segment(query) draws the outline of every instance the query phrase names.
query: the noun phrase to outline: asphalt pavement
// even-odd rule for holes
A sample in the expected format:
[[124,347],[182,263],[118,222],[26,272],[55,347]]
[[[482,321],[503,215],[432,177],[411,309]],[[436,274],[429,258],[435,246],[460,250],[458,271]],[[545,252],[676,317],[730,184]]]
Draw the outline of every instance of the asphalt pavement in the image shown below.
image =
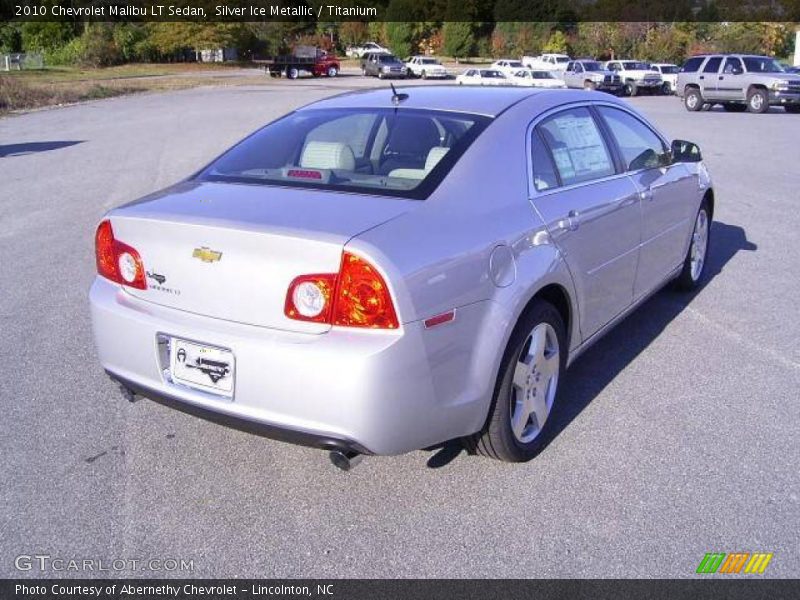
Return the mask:
[[101,575],[247,577],[690,577],[706,552],[773,552],[766,576],[789,577],[800,575],[800,403],[800,325],[799,117],[776,110],[764,115],[685,111],[676,97],[643,97],[630,100],[670,136],[698,142],[715,181],[717,199],[707,286],[693,296],[661,291],[576,362],[563,384],[557,434],[535,461],[513,466],[463,453],[453,444],[394,457],[369,457],[350,474],[336,470],[321,451],[284,444],[206,422],[146,400],[129,405],[99,367],[93,347],[86,293],[95,274],[93,243],[94,226],[106,210],[183,178],[260,125],[300,105],[347,89],[386,84],[354,77],[279,81],[122,97],[0,119],[0,457],[0,576],[92,576],[87,572],[18,571],[16,557],[39,554],[62,559],[175,559],[193,562],[193,571],[110,571]]

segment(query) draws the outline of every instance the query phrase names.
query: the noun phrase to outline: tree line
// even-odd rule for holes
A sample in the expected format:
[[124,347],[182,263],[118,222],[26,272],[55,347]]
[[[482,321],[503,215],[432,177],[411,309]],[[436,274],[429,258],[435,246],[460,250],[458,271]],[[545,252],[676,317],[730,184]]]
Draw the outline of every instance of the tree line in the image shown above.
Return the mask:
[[[46,63],[100,67],[132,62],[164,62],[194,60],[196,51],[219,48],[236,48],[242,60],[287,52],[296,44],[316,45],[341,54],[348,46],[374,41],[387,46],[400,57],[421,53],[452,57],[457,59],[511,57],[551,52],[602,59],[625,57],[681,63],[689,55],[705,52],[742,52],[772,55],[784,58],[792,54],[796,24],[787,22],[713,22],[691,21],[661,22],[504,22],[465,20],[483,16],[469,10],[469,0],[449,0],[442,5],[445,21],[403,21],[404,14],[398,11],[396,22],[389,13],[386,22],[342,22],[294,23],[266,22],[192,23],[188,22],[106,23],[0,22],[0,52],[42,52]],[[391,6],[403,7],[402,3],[395,1]]]

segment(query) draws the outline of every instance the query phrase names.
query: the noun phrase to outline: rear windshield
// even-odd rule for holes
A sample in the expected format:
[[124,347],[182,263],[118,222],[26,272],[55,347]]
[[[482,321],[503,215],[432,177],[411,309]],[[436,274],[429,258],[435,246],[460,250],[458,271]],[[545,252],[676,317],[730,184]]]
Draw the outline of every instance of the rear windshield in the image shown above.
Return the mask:
[[370,108],[366,109],[309,109],[292,113],[264,127],[225,153],[197,176],[200,180],[300,187],[356,192],[419,199],[427,198],[444,178],[470,144],[491,121],[490,117],[461,113],[396,108]]

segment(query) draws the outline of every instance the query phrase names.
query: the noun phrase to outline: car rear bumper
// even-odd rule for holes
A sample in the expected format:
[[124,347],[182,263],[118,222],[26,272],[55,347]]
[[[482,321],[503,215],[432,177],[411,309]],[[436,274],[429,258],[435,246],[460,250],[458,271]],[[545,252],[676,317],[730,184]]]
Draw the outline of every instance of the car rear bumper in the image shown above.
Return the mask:
[[[403,324],[402,330],[388,333],[337,328],[321,335],[281,331],[200,316],[137,299],[113,283],[98,277],[89,292],[95,344],[103,368],[116,380],[144,396],[172,405],[216,415],[220,418],[253,424],[269,437],[325,448],[354,449],[362,453],[399,454],[472,433],[481,427],[486,408],[475,394],[458,394],[453,382],[469,380],[441,350],[447,348],[459,355],[459,347],[437,330],[436,337],[420,323]],[[172,382],[166,338],[171,336],[229,349],[235,357],[234,390],[231,399]],[[476,319],[467,314],[456,323],[441,327],[444,332],[450,326],[457,339],[473,339]]]

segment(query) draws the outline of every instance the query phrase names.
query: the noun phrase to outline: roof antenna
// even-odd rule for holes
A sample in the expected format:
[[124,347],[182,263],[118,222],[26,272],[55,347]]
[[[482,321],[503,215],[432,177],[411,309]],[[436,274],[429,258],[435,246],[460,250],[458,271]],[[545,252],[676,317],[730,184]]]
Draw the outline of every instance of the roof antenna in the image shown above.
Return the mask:
[[393,94],[392,98],[392,102],[396,107],[401,102],[409,98],[409,95],[405,93],[398,94],[392,82],[390,84]]

